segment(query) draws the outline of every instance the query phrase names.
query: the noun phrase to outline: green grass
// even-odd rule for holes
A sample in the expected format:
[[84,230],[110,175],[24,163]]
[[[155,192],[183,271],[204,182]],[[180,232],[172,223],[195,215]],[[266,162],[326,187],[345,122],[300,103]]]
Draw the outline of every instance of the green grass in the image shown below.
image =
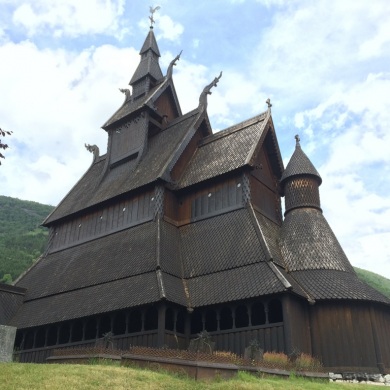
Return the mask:
[[[161,389],[167,390],[192,389],[229,390],[279,389],[298,390],[324,390],[361,389],[363,385],[343,384],[336,384],[293,377],[288,379],[271,377],[258,377],[242,372],[235,378],[231,380],[225,380],[217,379],[211,382],[198,382],[183,376],[175,375],[160,371],[152,371],[106,364],[100,365],[96,364],[90,365],[31,364],[11,363],[0,363],[0,389],[5,390],[32,390],[36,389],[65,390],[128,389],[146,389],[150,390]],[[377,386],[364,385],[364,389],[377,389]]]
[[382,276],[367,270],[362,269],[355,267],[354,266],[355,271],[360,279],[375,289],[379,291],[384,295],[390,298],[390,280]]

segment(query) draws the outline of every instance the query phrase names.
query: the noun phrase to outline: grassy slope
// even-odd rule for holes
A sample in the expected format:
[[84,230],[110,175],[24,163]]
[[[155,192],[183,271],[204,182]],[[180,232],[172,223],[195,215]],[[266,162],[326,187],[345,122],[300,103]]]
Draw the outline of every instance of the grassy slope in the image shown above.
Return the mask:
[[[227,390],[240,389],[251,390],[260,389],[321,390],[362,389],[361,384],[338,384],[293,378],[289,379],[277,378],[260,378],[244,373],[240,373],[237,378],[228,381],[222,380],[216,380],[208,383],[195,381],[182,376],[168,374],[164,372],[160,372],[107,365],[56,365],[7,363],[0,363],[0,389],[5,390],[32,390],[37,389],[42,390],[46,389],[55,390],[71,390],[128,389],[144,389],[153,390],[162,389],[166,390],[193,389]],[[377,389],[377,386],[370,386],[366,385],[363,389]]]
[[46,216],[52,211],[53,207],[29,201],[25,201],[9,197],[0,196],[0,282],[6,274],[9,274],[13,280],[28,268],[41,254],[45,247],[47,239],[48,230],[39,226]]
[[390,298],[390,280],[382,276],[372,272],[362,269],[356,267],[354,268],[359,278],[360,279],[379,291],[384,295]]

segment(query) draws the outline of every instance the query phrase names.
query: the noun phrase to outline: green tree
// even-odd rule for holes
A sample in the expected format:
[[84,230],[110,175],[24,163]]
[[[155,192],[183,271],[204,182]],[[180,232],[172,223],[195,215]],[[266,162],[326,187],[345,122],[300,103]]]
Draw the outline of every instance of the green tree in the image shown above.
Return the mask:
[[[8,144],[3,143],[1,138],[3,138],[7,135],[11,135],[12,132],[4,130],[0,128],[0,150],[4,150],[8,148]],[[0,158],[5,158],[4,156],[0,151]],[[0,166],[1,164],[1,159],[0,161]]]

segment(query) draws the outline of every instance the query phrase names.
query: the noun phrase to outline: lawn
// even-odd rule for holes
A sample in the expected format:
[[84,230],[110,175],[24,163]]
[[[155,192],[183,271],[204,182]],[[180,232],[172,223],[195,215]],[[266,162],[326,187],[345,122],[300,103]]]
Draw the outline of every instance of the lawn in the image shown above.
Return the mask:
[[[245,373],[239,373],[237,377],[229,381],[221,380],[215,380],[211,382],[198,382],[183,376],[174,375],[163,372],[158,372],[134,368],[123,367],[112,365],[97,364],[91,365],[30,364],[12,363],[0,363],[0,390],[22,390],[47,389],[54,390],[139,389],[156,390],[154,389],[175,390],[187,389],[236,390],[272,389],[303,390],[362,389],[362,385],[344,384],[338,384],[308,380],[293,377],[288,379],[269,377],[258,377]],[[364,389],[376,389],[379,387],[366,385]]]

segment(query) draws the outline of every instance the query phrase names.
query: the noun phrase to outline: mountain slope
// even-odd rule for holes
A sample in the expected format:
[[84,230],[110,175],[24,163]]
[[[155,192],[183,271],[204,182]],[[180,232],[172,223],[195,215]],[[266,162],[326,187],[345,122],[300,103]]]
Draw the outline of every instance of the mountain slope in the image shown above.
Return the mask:
[[44,205],[36,202],[20,200],[15,198],[0,196],[0,281],[9,283],[13,281],[35,261],[42,253],[45,247],[48,233],[47,229],[40,226],[45,217],[53,210],[53,206]]

